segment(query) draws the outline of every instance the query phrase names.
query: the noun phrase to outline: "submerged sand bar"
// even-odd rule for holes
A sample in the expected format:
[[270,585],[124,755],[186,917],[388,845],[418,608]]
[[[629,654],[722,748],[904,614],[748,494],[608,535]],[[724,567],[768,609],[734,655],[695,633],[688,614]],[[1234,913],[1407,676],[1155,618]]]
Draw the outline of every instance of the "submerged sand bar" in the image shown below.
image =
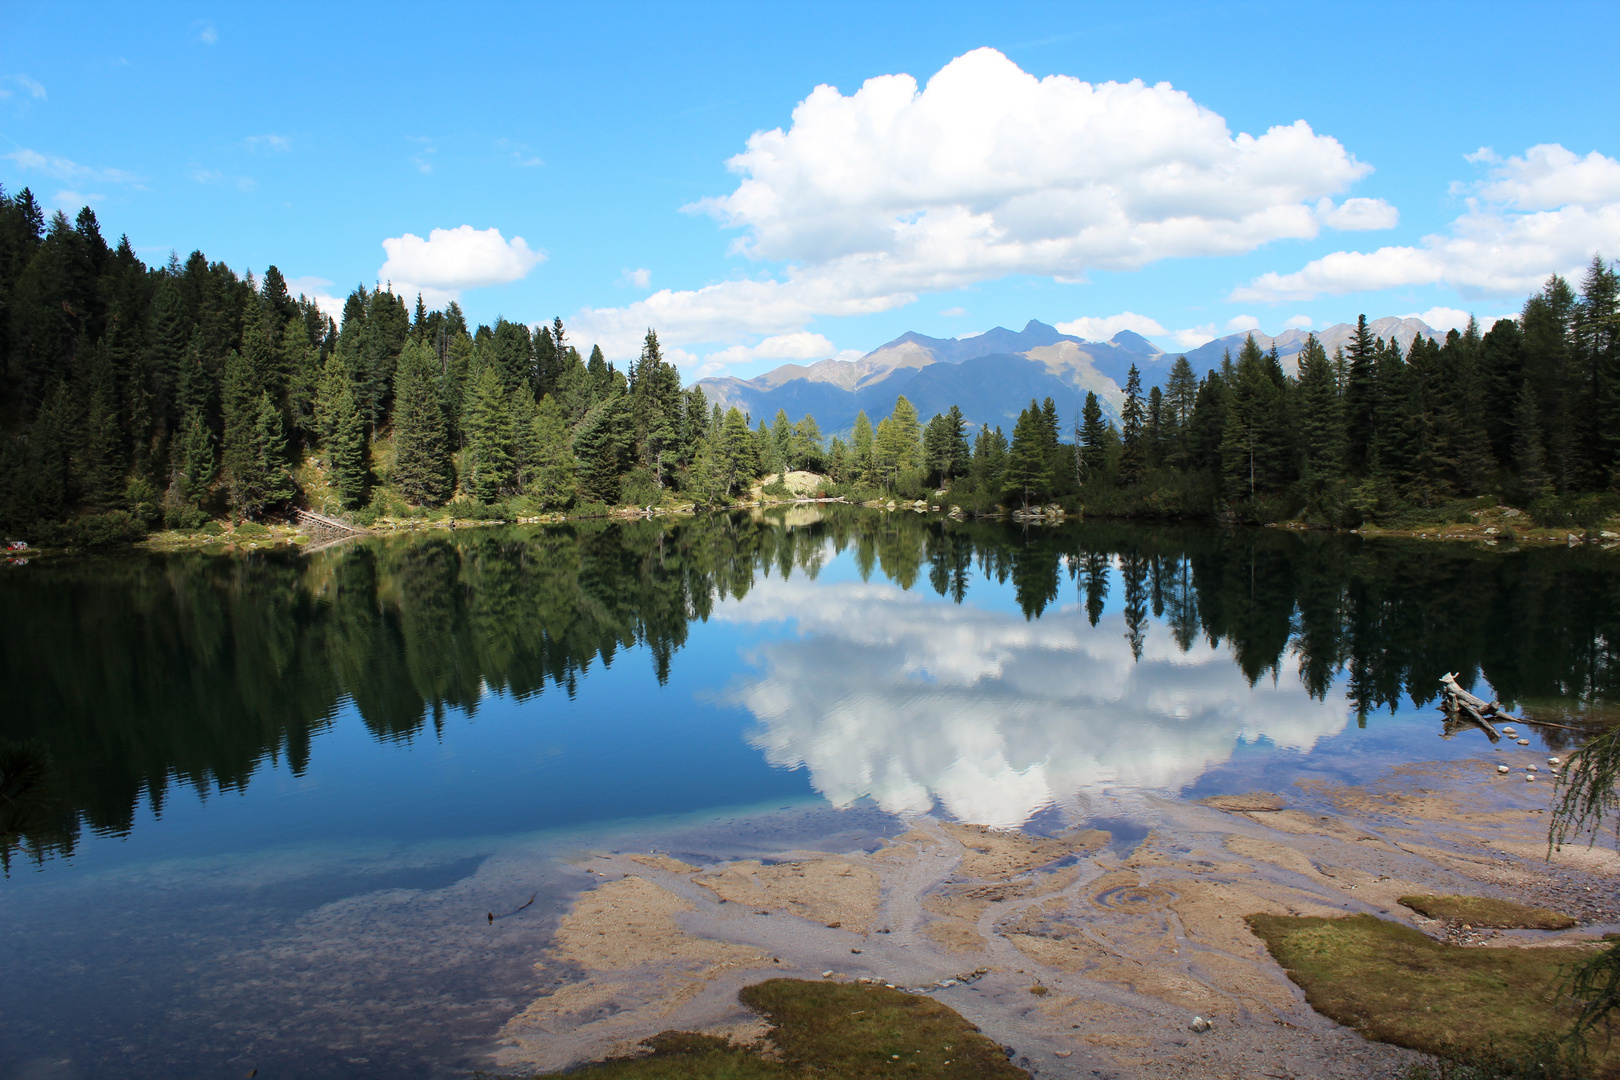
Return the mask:
[[[1495,773],[1495,760],[1398,767],[1379,783],[1358,787],[1303,782],[1288,791],[1194,802],[1146,795],[1130,797],[1129,818],[1150,831],[1133,846],[1083,824],[1048,837],[920,817],[908,818],[909,830],[873,850],[761,852],[750,858],[700,865],[699,854],[590,853],[577,861],[596,881],[561,920],[547,965],[579,971],[579,977],[538,998],[504,1026],[496,1064],[503,1070],[550,1070],[629,1051],[642,1038],[670,1028],[726,1033],[746,1042],[764,1029],[736,1000],[740,987],[769,977],[872,979],[929,993],[966,1016],[1043,1076],[1178,1077],[1361,1077],[1390,1074],[1415,1055],[1373,1042],[1315,1013],[1242,920],[1248,914],[1374,914],[1481,947],[1590,941],[1617,919],[1620,858],[1606,848],[1569,850],[1545,862],[1548,784],[1511,783]],[[1585,926],[1566,932],[1461,932],[1403,908],[1397,897],[1425,893],[1489,895],[1560,909],[1584,919]],[[1207,1034],[1188,1030],[1194,1015],[1215,1021]]]

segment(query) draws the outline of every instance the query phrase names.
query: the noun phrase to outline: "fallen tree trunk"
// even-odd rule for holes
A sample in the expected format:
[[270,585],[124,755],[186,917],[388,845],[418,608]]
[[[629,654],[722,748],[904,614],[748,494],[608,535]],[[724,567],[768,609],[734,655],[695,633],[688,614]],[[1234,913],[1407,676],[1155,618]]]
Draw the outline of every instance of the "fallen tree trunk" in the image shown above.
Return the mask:
[[1453,672],[1441,677],[1443,705],[1442,710],[1448,715],[1443,737],[1450,738],[1466,723],[1470,723],[1484,731],[1492,743],[1500,741],[1501,736],[1487,717],[1499,717],[1499,703],[1485,701],[1460,687]]

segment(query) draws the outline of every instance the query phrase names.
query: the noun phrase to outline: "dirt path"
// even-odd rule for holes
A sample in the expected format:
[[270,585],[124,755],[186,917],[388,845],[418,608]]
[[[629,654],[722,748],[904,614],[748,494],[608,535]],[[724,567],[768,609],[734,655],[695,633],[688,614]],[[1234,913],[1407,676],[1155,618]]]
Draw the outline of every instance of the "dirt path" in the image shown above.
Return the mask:
[[[1043,1076],[1345,1078],[1391,1075],[1413,1058],[1316,1015],[1242,920],[1251,913],[1324,915],[1366,911],[1445,935],[1449,930],[1398,905],[1396,897],[1416,893],[1495,895],[1562,908],[1595,924],[1564,935],[1507,932],[1450,936],[1480,945],[1589,938],[1617,917],[1620,862],[1610,850],[1572,852],[1551,864],[1543,861],[1548,785],[1497,776],[1493,761],[1406,768],[1365,789],[1303,784],[1285,795],[1203,805],[1154,797],[1126,797],[1113,814],[1151,830],[1136,846],[1111,844],[1108,834],[1079,827],[1049,838],[917,817],[908,832],[872,852],[787,851],[699,867],[660,854],[600,853],[580,860],[597,882],[562,921],[552,959],[581,971],[581,978],[536,1001],[505,1025],[498,1067],[549,1070],[627,1050],[645,1036],[670,1028],[712,1030],[749,1039],[761,1028],[735,1001],[738,988],[770,976],[875,980],[932,994],[1014,1049],[1015,1062]],[[1188,1029],[1195,1015],[1215,1022],[1206,1034]]]

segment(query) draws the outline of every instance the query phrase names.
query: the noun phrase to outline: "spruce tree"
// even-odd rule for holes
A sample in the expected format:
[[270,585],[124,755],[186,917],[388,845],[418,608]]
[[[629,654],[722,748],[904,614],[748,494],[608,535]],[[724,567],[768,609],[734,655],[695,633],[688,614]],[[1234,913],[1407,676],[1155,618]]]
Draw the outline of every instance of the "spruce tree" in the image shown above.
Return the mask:
[[876,481],[874,457],[874,431],[867,415],[863,409],[858,411],[852,429],[852,467],[857,481],[863,483],[872,483]]
[[1145,421],[1140,372],[1133,362],[1128,370],[1124,404],[1121,412],[1123,449],[1119,470],[1121,481],[1128,485],[1138,484],[1145,478],[1147,463],[1147,449],[1144,437]]
[[620,498],[621,454],[629,421],[623,395],[609,395],[591,409],[575,438],[574,448],[578,463],[578,488],[581,498],[610,505],[616,504]]
[[1106,429],[1100,401],[1095,393],[1088,391],[1082,410],[1082,421],[1080,431],[1080,454],[1085,481],[1090,482],[1102,477],[1106,463]]
[[1356,475],[1364,474],[1372,454],[1376,428],[1376,375],[1377,351],[1376,343],[1363,314],[1358,317],[1357,328],[1345,352],[1347,368],[1344,389],[1344,401],[1346,436],[1346,466]]
[[230,486],[232,507],[239,514],[251,518],[262,508],[266,479],[263,473],[263,460],[259,447],[258,406],[262,390],[252,364],[240,353],[233,351],[226,357],[221,402],[223,415],[222,466]]
[[364,502],[369,471],[366,460],[366,445],[364,424],[345,376],[339,384],[334,398],[330,404],[330,433],[326,436],[331,483],[343,508],[352,509]]
[[1175,360],[1168,378],[1165,395],[1167,436],[1166,463],[1172,467],[1183,469],[1189,467],[1191,458],[1190,429],[1198,391],[1198,380],[1187,358],[1183,354]]
[[445,501],[451,493],[453,477],[447,427],[437,383],[434,359],[428,346],[412,343],[404,348],[399,358],[395,398],[393,430],[394,450],[393,484],[411,502],[421,505],[437,505]]
[[179,498],[191,508],[199,507],[206,500],[217,471],[212,434],[199,414],[193,413],[187,420],[180,446],[181,469],[176,478]]
[[1341,400],[1333,366],[1313,333],[1308,338],[1298,357],[1298,390],[1300,405],[1300,429],[1306,475],[1317,480],[1337,480],[1342,474],[1345,435]]
[[529,468],[525,492],[547,506],[565,506],[574,498],[577,488],[577,466],[568,436],[568,429],[561,408],[553,396],[548,395],[540,401],[532,421],[534,456]]
[[[510,392],[507,381],[511,373],[491,365],[483,368],[475,378],[468,397],[462,426],[467,445],[466,484],[475,497],[485,503],[495,502],[510,480],[512,466],[511,452],[512,434],[506,400]],[[526,379],[520,385],[526,394],[528,383]]]
[[1022,411],[1014,430],[1003,481],[1005,489],[1018,495],[1026,510],[1032,501],[1045,494],[1051,486],[1047,425],[1040,406],[1032,400],[1030,406]]
[[1543,449],[1540,436],[1540,423],[1538,403],[1529,381],[1523,380],[1515,407],[1512,440],[1512,463],[1516,473],[1515,482],[1518,497],[1527,502],[1533,501],[1547,491],[1549,478],[1545,469]]

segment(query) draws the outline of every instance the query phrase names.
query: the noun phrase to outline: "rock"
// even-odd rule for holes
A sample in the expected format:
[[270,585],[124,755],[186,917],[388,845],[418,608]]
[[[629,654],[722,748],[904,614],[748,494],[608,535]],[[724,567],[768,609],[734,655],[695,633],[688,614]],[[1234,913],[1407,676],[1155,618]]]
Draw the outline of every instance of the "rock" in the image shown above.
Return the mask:
[[1509,507],[1503,510],[1500,516],[1505,519],[1511,519],[1523,516],[1523,512],[1516,508]]
[[1526,766],[1526,770],[1531,773],[1538,771],[1538,766],[1533,764]]
[[1530,745],[1530,740],[1523,738],[1517,739],[1517,745],[1524,746]]
[[1527,782],[1531,782],[1535,781],[1536,777],[1535,773],[1528,773],[1525,775],[1525,779]]
[[1201,1034],[1205,1033],[1212,1029],[1213,1025],[1210,1021],[1200,1016],[1195,1016],[1188,1026],[1191,1031]]
[[1510,771],[1509,767],[1504,764],[1499,764],[1496,771],[1500,774],[1505,774]]
[[1549,757],[1547,760],[1548,765],[1557,766],[1561,764],[1561,759],[1558,757]]
[[833,978],[835,974],[832,970],[828,970],[823,972],[822,973],[822,978]]

